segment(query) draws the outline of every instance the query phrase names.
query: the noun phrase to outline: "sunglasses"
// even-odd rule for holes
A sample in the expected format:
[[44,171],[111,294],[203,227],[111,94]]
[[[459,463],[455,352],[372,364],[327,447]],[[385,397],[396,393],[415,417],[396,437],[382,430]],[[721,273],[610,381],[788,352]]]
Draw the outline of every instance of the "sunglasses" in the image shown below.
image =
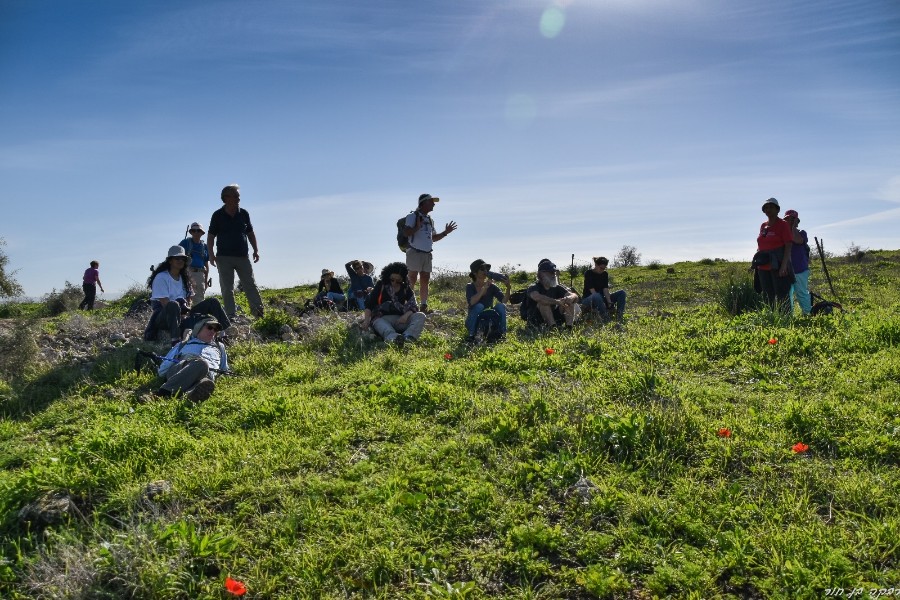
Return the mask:
[[217,331],[220,329],[216,326],[211,324],[206,324],[204,327],[204,328],[210,330]]
[[185,257],[170,257],[172,260],[185,261],[188,259]]
[[203,233],[203,230],[197,229],[190,229],[189,232],[192,233],[198,232]]

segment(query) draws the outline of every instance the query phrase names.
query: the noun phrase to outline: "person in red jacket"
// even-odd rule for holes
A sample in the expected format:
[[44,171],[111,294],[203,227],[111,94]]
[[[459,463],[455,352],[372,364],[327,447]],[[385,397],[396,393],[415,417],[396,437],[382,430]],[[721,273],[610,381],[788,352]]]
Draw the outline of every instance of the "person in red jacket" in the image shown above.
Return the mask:
[[766,258],[763,264],[757,264],[757,270],[760,286],[768,304],[774,308],[782,309],[786,307],[790,289],[794,279],[791,258],[791,249],[793,242],[793,236],[790,226],[778,216],[780,208],[777,198],[768,198],[761,207],[767,218],[760,226],[757,242],[758,249],[757,256],[763,254]]

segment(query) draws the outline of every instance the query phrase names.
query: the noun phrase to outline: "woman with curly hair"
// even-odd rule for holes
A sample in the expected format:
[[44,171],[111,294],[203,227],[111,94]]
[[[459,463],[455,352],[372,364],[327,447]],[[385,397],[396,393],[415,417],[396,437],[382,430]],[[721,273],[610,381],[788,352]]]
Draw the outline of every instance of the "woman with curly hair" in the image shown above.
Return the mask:
[[168,332],[173,346],[181,340],[183,328],[192,328],[196,315],[213,315],[225,330],[231,325],[220,303],[216,298],[209,298],[192,306],[193,287],[188,268],[188,257],[183,247],[177,245],[170,247],[166,260],[154,268],[147,282],[148,286],[151,290],[151,305],[153,312],[144,333],[144,340],[155,341],[160,331]]
[[387,265],[382,269],[380,279],[366,299],[364,318],[360,325],[363,331],[370,326],[386,341],[402,347],[405,342],[417,340],[422,332],[426,318],[424,313],[420,312],[413,292],[408,283],[408,270],[405,264],[400,262],[394,262]]

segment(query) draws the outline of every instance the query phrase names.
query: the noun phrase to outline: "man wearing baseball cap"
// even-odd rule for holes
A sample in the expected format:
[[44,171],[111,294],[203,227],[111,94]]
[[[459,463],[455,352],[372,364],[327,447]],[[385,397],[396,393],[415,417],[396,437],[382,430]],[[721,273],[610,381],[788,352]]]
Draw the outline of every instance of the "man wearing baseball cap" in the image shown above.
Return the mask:
[[185,239],[178,244],[183,247],[189,258],[188,272],[192,282],[194,292],[193,301],[199,302],[204,300],[207,287],[209,268],[209,254],[207,244],[201,239],[205,232],[201,225],[197,222],[192,222],[189,227]]
[[410,287],[414,289],[417,278],[421,275],[421,280],[419,288],[419,308],[422,313],[427,312],[427,304],[429,283],[432,270],[432,251],[433,243],[442,239],[457,228],[457,224],[453,220],[447,223],[443,232],[439,233],[434,233],[434,223],[429,214],[434,208],[435,203],[440,199],[429,194],[420,194],[417,209],[409,214],[406,219],[404,233],[408,239],[408,247],[406,253],[406,263]]
[[531,326],[537,327],[546,326],[555,327],[562,326],[571,327],[581,311],[577,294],[559,283],[559,271],[553,262],[545,258],[540,261],[538,267],[537,282],[526,290],[526,301],[528,305],[526,311],[526,321]]
[[808,286],[810,249],[806,230],[799,230],[800,219],[797,210],[790,209],[785,212],[783,219],[790,227],[793,238],[793,243],[791,247],[791,261],[794,271],[794,281],[789,293],[791,300],[791,309],[793,313],[795,298],[800,307],[803,315],[809,315],[812,307],[811,298]]

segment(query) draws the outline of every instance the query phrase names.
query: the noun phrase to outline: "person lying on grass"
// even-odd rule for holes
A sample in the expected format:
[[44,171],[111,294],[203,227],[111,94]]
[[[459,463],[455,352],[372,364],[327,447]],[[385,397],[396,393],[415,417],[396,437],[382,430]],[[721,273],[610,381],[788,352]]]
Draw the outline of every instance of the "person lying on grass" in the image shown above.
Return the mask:
[[206,315],[194,325],[190,339],[173,347],[166,356],[159,367],[158,374],[167,380],[158,390],[157,395],[168,396],[180,393],[189,399],[196,402],[208,399],[215,390],[215,380],[217,373],[229,371],[227,356],[224,345],[214,339],[222,327],[218,320]]
[[371,326],[384,340],[402,347],[405,342],[416,341],[422,332],[426,318],[425,314],[419,311],[415,296],[409,284],[407,266],[403,263],[395,262],[387,265],[382,269],[380,279],[366,299],[364,317],[359,326],[364,330]]

